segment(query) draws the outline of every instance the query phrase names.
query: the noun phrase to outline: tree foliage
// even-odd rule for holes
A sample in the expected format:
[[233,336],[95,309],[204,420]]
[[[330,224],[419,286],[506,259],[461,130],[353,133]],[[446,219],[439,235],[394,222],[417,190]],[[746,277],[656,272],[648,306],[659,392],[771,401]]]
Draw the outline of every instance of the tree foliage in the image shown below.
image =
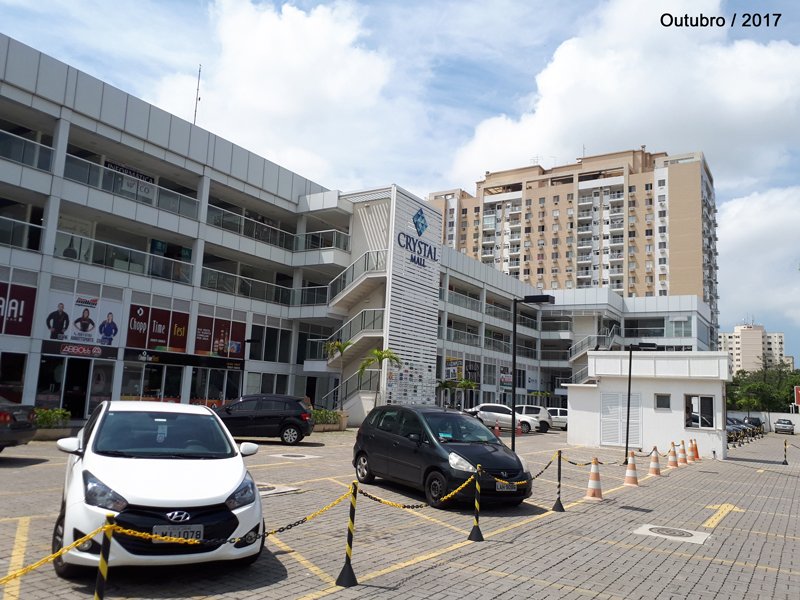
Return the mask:
[[727,405],[729,409],[781,412],[787,412],[790,404],[793,400],[793,386],[800,386],[800,370],[792,370],[785,363],[774,366],[766,366],[754,371],[740,371],[735,374],[732,381],[726,384]]

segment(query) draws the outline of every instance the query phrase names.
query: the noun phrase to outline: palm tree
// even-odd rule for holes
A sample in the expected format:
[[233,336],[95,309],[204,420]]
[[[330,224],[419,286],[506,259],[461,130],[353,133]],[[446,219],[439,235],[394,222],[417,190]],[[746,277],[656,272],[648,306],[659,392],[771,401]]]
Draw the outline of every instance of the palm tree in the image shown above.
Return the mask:
[[462,408],[464,408],[466,403],[465,400],[466,390],[473,390],[477,388],[477,383],[469,379],[463,378],[457,382],[456,387],[462,390]]
[[[359,374],[362,375],[366,370],[374,365],[381,367],[384,361],[388,361],[395,366],[399,367],[402,366],[402,362],[398,355],[395,352],[388,348],[383,350],[376,348],[371,350],[366,358],[362,362],[359,368]],[[379,383],[377,384],[374,405],[377,406],[378,395],[379,391]]]
[[445,391],[449,391],[453,390],[456,386],[456,382],[452,380],[437,380],[436,390],[442,400],[442,404],[444,404],[443,399]]
[[[344,341],[338,339],[326,341],[324,348],[329,360],[333,359],[337,354],[342,355],[349,346],[353,344],[352,340]],[[340,371],[339,386],[339,390],[337,396],[339,409],[343,409],[343,403],[344,399],[342,396],[344,389],[344,362],[342,358]],[[333,409],[336,409],[335,404]]]

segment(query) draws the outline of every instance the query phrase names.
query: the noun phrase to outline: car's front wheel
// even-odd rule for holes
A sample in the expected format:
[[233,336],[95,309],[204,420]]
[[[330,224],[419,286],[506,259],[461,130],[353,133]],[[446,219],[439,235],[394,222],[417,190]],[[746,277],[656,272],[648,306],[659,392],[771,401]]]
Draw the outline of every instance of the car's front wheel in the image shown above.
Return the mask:
[[546,433],[549,429],[549,425],[545,422],[540,422],[539,425],[539,431],[542,433]]
[[437,471],[432,471],[427,477],[425,483],[425,491],[426,499],[429,505],[434,508],[442,508],[443,504],[441,499],[447,494],[447,483],[445,478],[441,472]]
[[[54,570],[59,577],[66,579],[73,579],[87,576],[92,572],[91,568],[69,564],[64,561],[62,556],[58,556],[53,561]],[[58,517],[53,531],[51,547],[53,555],[63,547],[64,535],[64,523],[65,519],[62,511]]]
[[526,422],[522,422],[520,425],[521,433],[526,434],[530,433],[531,429],[531,428],[530,424]]
[[303,436],[299,429],[293,425],[289,425],[282,430],[281,435],[281,440],[284,444],[291,445],[295,445],[300,442]]
[[367,455],[364,453],[360,453],[356,460],[356,475],[359,482],[367,484],[374,481],[375,477],[370,468]]

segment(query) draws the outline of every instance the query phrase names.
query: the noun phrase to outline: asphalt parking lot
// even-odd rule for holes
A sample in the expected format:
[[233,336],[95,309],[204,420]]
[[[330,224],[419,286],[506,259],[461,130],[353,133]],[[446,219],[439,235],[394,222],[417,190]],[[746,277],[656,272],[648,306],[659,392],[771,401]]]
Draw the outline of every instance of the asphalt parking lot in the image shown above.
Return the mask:
[[[662,477],[647,476],[649,458],[637,457],[638,487],[623,486],[625,471],[622,449],[569,447],[563,431],[517,437],[517,448],[535,473],[547,465],[558,448],[568,460],[581,464],[599,457],[603,502],[585,501],[590,467],[562,462],[562,512],[551,512],[556,498],[557,469],[554,462],[533,483],[533,496],[518,508],[482,507],[480,526],[485,542],[467,541],[473,522],[473,507],[465,504],[449,510],[403,510],[358,496],[351,561],[359,586],[341,589],[334,583],[344,563],[349,506],[349,498],[317,516],[316,512],[347,493],[355,474],[350,463],[355,430],[315,434],[292,448],[267,440],[247,463],[262,492],[267,529],[276,529],[313,515],[312,520],[268,538],[264,554],[250,568],[233,568],[223,565],[154,569],[110,569],[105,598],[149,599],[196,598],[246,599],[251,598],[603,598],[800,598],[800,439],[772,434],[731,451],[728,461],[706,461],[666,471],[666,459],[661,458]],[[49,555],[51,533],[59,505],[66,455],[57,452],[54,442],[35,442],[0,453],[0,578]],[[93,597],[94,580],[72,582],[58,579],[49,564],[0,586],[1,600]],[[379,481],[363,488],[381,498],[405,504],[425,503],[423,493]],[[782,465],[785,440],[789,465]]]

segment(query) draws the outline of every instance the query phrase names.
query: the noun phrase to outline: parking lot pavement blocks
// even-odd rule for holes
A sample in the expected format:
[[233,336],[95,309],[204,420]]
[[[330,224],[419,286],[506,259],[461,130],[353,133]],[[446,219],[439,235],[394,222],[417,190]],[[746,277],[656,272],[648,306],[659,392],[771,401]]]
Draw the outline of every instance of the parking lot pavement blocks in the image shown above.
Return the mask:
[[603,499],[601,486],[599,466],[597,458],[596,457],[592,459],[586,496],[585,495],[584,500],[593,501],[602,501]]
[[625,477],[623,485],[628,486],[638,487],[639,485],[635,461],[635,455],[634,451],[630,451],[629,454],[626,469]]

